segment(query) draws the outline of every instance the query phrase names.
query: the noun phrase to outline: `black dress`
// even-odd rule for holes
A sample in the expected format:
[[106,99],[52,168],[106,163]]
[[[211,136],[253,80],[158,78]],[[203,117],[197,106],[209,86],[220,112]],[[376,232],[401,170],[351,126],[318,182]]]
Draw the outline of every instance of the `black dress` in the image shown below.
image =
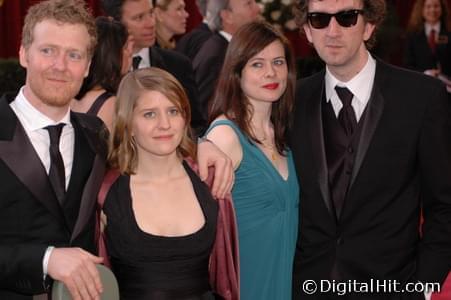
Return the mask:
[[164,300],[169,299],[191,300],[206,299],[215,299],[211,290],[208,271],[209,257],[215,240],[218,205],[211,195],[208,188],[190,168],[185,162],[185,168],[191,180],[196,195],[205,218],[205,225],[196,232],[185,236],[175,237],[156,236],[142,231],[138,226],[132,208],[129,176],[120,176],[112,186],[105,200],[104,211],[107,217],[107,225],[105,229],[108,253],[110,256],[114,274],[118,280],[121,298],[125,300],[150,299]]

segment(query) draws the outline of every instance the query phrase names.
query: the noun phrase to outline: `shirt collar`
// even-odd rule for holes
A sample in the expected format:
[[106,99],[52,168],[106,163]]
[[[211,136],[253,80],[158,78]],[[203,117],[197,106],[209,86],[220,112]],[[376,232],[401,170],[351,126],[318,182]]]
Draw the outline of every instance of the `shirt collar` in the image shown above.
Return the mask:
[[437,35],[438,35],[440,31],[441,24],[442,23],[438,22],[432,25],[428,23],[424,23],[425,30],[426,36],[430,36],[429,35],[432,29],[434,29],[436,34]]
[[355,99],[363,104],[367,103],[370,97],[370,95],[373,86],[376,68],[376,63],[373,57],[368,53],[368,59],[365,65],[359,73],[355,75],[352,79],[347,82],[341,82],[330,72],[329,68],[326,67],[325,83],[326,101],[329,102],[332,96],[336,94],[335,87],[336,85],[348,88],[353,94]]
[[232,38],[232,35],[229,33],[222,30],[218,32],[220,33],[219,34],[223,36],[228,42],[230,42]]
[[133,57],[137,57],[137,56],[141,57],[141,60],[140,65],[143,64],[148,67],[150,67],[151,66],[150,57],[149,53],[150,49],[149,47],[144,47],[146,48],[143,48],[138,52],[134,54],[133,53]]
[[70,127],[72,127],[70,120],[70,111],[69,106],[66,113],[61,120],[56,122],[45,115],[35,108],[26,98],[23,92],[24,87],[22,87],[19,92],[14,101],[10,104],[19,119],[24,127],[29,131],[33,131],[41,129],[50,125],[55,125],[61,123],[63,123]]

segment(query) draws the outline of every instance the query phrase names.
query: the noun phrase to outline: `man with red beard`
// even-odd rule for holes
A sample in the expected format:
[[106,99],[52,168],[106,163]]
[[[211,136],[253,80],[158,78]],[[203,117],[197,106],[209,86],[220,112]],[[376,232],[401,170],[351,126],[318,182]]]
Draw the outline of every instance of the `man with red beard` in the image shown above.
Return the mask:
[[103,288],[95,264],[103,261],[92,253],[96,252],[94,240],[96,196],[104,173],[106,148],[100,134],[104,127],[102,122],[95,117],[71,112],[69,108],[70,103],[79,90],[84,78],[88,73],[90,61],[96,42],[96,30],[94,21],[81,0],[50,0],[38,4],[30,8],[25,19],[19,55],[21,65],[27,69],[26,84],[14,99],[1,99],[0,104],[0,117],[2,124],[0,131],[0,176],[2,183],[0,190],[0,299],[37,299],[41,296],[46,298],[52,280],[59,280],[65,283],[74,299],[98,299]]

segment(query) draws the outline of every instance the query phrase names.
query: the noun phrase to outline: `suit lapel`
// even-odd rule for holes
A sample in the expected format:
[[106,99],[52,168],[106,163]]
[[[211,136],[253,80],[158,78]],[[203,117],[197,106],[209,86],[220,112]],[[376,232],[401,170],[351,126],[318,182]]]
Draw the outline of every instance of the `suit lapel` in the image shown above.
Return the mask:
[[94,214],[94,210],[96,203],[98,191],[104,176],[106,163],[105,159],[106,155],[106,149],[103,144],[104,143],[99,142],[100,137],[98,131],[91,128],[91,126],[81,118],[74,114],[72,114],[72,119],[75,126],[80,126],[85,137],[88,142],[90,148],[96,153],[94,159],[92,168],[83,190],[78,217],[71,237],[71,242],[81,233],[85,226],[90,220],[90,219]]
[[350,183],[349,190],[350,190],[357,176],[363,161],[365,157],[375,131],[378,125],[383,112],[384,104],[384,98],[379,88],[385,85],[384,80],[383,71],[381,71],[381,64],[377,61],[376,67],[376,71],[375,78],[371,95],[366,108],[365,117],[363,121],[361,134],[357,150],[354,164]]
[[157,67],[165,70],[167,69],[163,59],[159,53],[157,47],[150,47],[149,49],[150,63],[152,67]]
[[24,129],[5,99],[0,99],[0,118],[3,122],[4,126],[0,127],[0,158],[17,177],[30,191],[36,199],[42,203],[57,219],[64,223],[63,213],[54,193],[44,167],[31,142],[26,134]]
[[310,105],[307,106],[307,115],[308,120],[311,145],[314,159],[317,163],[318,177],[318,182],[323,200],[329,212],[335,219],[336,217],[331,200],[328,181],[328,172],[325,148],[322,115],[322,103],[325,97],[324,84],[324,72],[322,72],[320,76],[321,79],[318,85],[314,87],[315,91],[313,93],[312,99],[320,99],[320,101],[309,101]]

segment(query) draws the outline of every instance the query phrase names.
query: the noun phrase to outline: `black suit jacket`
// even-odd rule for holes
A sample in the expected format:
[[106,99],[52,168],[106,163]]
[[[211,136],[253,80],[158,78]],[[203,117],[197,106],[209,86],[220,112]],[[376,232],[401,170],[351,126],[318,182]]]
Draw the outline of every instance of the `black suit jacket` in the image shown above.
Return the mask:
[[69,184],[64,205],[60,205],[53,191],[44,167],[41,162],[21,124],[5,99],[0,99],[0,118],[2,122],[0,129],[0,177],[2,182],[0,189],[0,299],[31,299],[31,295],[45,292],[42,266],[45,250],[50,245],[61,247],[67,246],[80,247],[93,253],[96,252],[94,233],[96,196],[101,184],[105,169],[106,144],[99,136],[104,127],[99,118],[71,112],[71,120],[75,133],[74,160]]
[[222,67],[228,45],[228,41],[223,36],[218,33],[214,33],[204,44],[194,59],[193,64],[197,83],[199,90],[199,102],[204,118],[208,119],[208,113],[209,101],[213,96]]
[[[399,69],[377,61],[374,86],[368,103],[351,177],[349,190],[339,220],[334,213],[329,190],[327,163],[325,153],[321,107],[324,90],[324,71],[298,82],[294,123],[290,134],[291,144],[301,189],[299,234],[294,265],[293,291],[296,299],[320,298],[319,292],[312,296],[300,295],[302,283],[308,279],[319,281],[330,279],[334,265],[343,280],[395,279],[402,283],[407,281],[442,282],[450,269],[451,255],[451,169],[450,109],[445,89],[439,81],[419,73]],[[419,236],[420,208],[424,213],[423,238]]]
[[176,46],[175,50],[185,55],[191,60],[193,60],[201,48],[204,43],[208,40],[213,33],[209,28],[208,25],[202,22],[198,26],[178,40]]
[[422,72],[429,69],[436,69],[438,64],[440,63],[441,71],[448,76],[451,77],[451,33],[446,31],[445,28],[441,28],[437,44],[435,56],[429,46],[427,37],[424,31],[412,33],[407,37],[405,56],[405,63],[408,68]]
[[149,48],[150,61],[152,66],[160,68],[172,74],[182,85],[184,87],[190,102],[191,110],[191,126],[198,132],[203,130],[207,126],[207,121],[200,112],[200,106],[198,94],[198,89],[195,81],[193,68],[191,63],[187,57],[174,51],[164,49],[156,47]]

